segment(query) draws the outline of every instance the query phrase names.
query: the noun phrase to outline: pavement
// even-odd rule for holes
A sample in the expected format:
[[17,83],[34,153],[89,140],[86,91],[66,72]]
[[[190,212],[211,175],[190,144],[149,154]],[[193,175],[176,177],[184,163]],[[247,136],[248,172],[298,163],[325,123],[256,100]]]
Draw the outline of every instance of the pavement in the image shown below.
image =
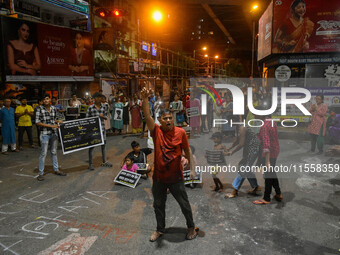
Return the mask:
[[[280,139],[281,151],[276,165],[297,168],[296,172],[278,174],[284,201],[262,206],[252,204],[253,200],[261,198],[248,195],[249,183],[245,181],[237,199],[225,199],[224,194],[231,191],[231,184],[236,173],[222,173],[218,175],[224,184],[224,193],[211,192],[212,179],[209,173],[203,173],[203,183],[194,189],[187,188],[195,222],[200,229],[198,237],[190,242],[185,240],[186,228],[185,219],[172,195],[168,195],[166,212],[167,232],[162,238],[153,243],[149,242],[149,237],[156,227],[151,190],[152,180],[141,180],[135,189],[113,183],[113,179],[119,171],[120,162],[129,151],[131,141],[136,140],[140,142],[142,147],[146,146],[146,139],[130,136],[109,136],[107,142],[107,150],[108,160],[114,164],[112,168],[100,167],[101,156],[100,149],[96,147],[94,156],[95,171],[89,171],[87,150],[80,151],[65,155],[59,150],[58,157],[61,170],[67,173],[66,177],[53,175],[50,155],[47,156],[45,181],[40,182],[36,181],[39,149],[31,149],[25,144],[24,150],[18,153],[11,153],[7,156],[0,155],[0,254],[170,254],[303,254],[340,254],[340,172],[304,172],[312,164],[325,164],[339,167],[340,158],[308,153],[309,143],[300,140]],[[198,165],[205,165],[204,150],[212,148],[211,133],[190,139],[190,144],[195,146]],[[227,159],[227,165],[236,166],[242,155],[242,150]],[[263,187],[264,181],[261,173],[257,173],[258,182]],[[149,158],[149,163],[153,162],[153,153]],[[231,141],[225,141],[228,147]]]

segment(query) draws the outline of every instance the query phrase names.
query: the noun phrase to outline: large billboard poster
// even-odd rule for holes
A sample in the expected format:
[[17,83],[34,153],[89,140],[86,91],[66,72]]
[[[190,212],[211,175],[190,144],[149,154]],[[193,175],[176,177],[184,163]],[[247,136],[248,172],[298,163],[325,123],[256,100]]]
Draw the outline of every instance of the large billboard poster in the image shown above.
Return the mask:
[[274,4],[273,37],[273,46],[272,53],[294,53],[327,52],[335,52],[340,51],[340,14],[340,0],[304,0],[276,0]]
[[258,60],[260,60],[271,54],[272,34],[272,28],[273,8],[273,3],[272,1],[262,16],[259,21],[259,29],[258,50]]
[[93,68],[92,35],[87,32],[81,32],[69,29],[21,20],[11,18],[1,17],[4,45],[4,58],[3,58],[5,69],[6,81],[10,82],[13,81],[92,81],[94,73]]

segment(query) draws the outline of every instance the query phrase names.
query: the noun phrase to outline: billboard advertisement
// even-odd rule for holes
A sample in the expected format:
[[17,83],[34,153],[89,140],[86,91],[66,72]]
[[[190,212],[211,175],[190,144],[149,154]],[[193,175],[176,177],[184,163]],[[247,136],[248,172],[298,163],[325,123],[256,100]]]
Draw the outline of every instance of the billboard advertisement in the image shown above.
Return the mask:
[[273,3],[272,1],[262,16],[259,21],[259,28],[258,49],[258,60],[260,60],[271,54],[272,34],[272,28],[273,8]]
[[326,1],[320,0],[276,0],[274,3],[273,35],[273,42],[272,53],[300,53],[323,52],[335,52],[340,51],[340,17],[339,13],[340,9],[340,0],[330,0]]
[[19,81],[92,81],[94,73],[93,68],[92,35],[87,32],[81,32],[69,29],[21,20],[12,18],[2,17],[1,22],[3,34],[2,36],[4,45],[4,59],[6,82]]

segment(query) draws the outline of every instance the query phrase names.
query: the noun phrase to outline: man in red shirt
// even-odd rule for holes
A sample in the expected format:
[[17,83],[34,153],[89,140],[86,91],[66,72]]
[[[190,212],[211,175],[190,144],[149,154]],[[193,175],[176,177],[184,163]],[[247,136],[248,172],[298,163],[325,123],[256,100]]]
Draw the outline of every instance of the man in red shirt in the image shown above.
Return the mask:
[[[197,231],[193,220],[192,211],[184,185],[183,168],[181,163],[182,151],[183,149],[186,157],[190,163],[193,162],[188,140],[185,131],[181,128],[175,127],[172,113],[166,109],[160,111],[160,116],[158,119],[161,125],[160,126],[156,124],[150,114],[149,103],[148,99],[151,92],[145,88],[142,89],[142,98],[143,100],[142,107],[147,125],[153,139],[154,147],[154,168],[152,192],[154,199],[154,203],[153,204],[156,216],[157,226],[157,230],[150,236],[150,241],[155,241],[162,236],[165,230],[165,207],[167,196],[167,188],[179,204],[186,219],[188,230],[186,237],[186,239],[191,240],[197,236]],[[195,175],[194,171],[194,167],[191,163],[191,175]]]
[[[270,169],[270,167],[275,167],[277,158],[279,154],[280,150],[278,135],[278,129],[276,123],[271,119],[267,116],[256,116],[257,118],[261,118],[264,123],[260,130],[258,136],[261,142],[260,151],[261,155],[257,164],[266,167],[266,172],[264,173],[265,183],[265,190],[263,199],[257,200],[252,203],[257,204],[269,204],[271,200],[270,195],[271,197],[272,188],[274,188],[276,193],[274,197],[277,201],[281,201],[283,199],[279,185],[279,182],[275,171]],[[264,105],[260,105],[256,108],[259,110],[266,110],[266,107]]]

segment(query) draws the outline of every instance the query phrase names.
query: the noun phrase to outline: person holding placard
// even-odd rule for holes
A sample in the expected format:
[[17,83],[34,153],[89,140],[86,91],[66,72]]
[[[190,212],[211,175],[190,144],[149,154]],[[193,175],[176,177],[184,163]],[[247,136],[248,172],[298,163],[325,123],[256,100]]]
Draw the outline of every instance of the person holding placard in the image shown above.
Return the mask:
[[143,87],[142,94],[142,107],[147,125],[153,139],[155,152],[153,181],[152,192],[154,199],[153,205],[155,212],[157,224],[157,230],[153,232],[150,237],[150,241],[154,242],[164,234],[165,230],[165,208],[167,196],[167,188],[179,204],[182,212],[185,216],[188,229],[186,239],[191,240],[197,236],[198,231],[195,227],[191,208],[185,188],[184,183],[183,168],[181,164],[182,152],[184,150],[186,159],[191,167],[191,176],[195,175],[191,151],[189,145],[188,139],[184,130],[174,126],[173,116],[169,110],[165,109],[160,112],[159,121],[161,125],[156,124],[150,113],[149,100],[150,91]]
[[179,93],[176,93],[174,97],[174,101],[170,103],[170,111],[172,112],[174,121],[174,125],[177,126],[182,126],[182,125],[185,120],[184,115],[182,111],[183,111],[183,104],[181,100],[180,99],[179,101],[180,97]]
[[36,125],[41,128],[40,138],[41,142],[41,152],[39,160],[39,174],[37,178],[38,181],[43,181],[44,179],[45,158],[46,158],[48,148],[50,143],[50,147],[52,158],[54,173],[60,176],[66,176],[66,173],[59,171],[57,155],[57,147],[58,141],[57,130],[59,127],[58,123],[62,123],[62,121],[56,119],[57,111],[55,107],[51,105],[51,101],[50,97],[47,93],[43,98],[43,105],[37,108],[36,115]]
[[[100,95],[97,91],[93,96],[95,103],[88,108],[86,116],[87,118],[92,117],[98,117],[100,118],[103,135],[104,139],[104,143],[101,147],[102,155],[102,162],[101,166],[108,167],[112,167],[112,165],[110,162],[106,161],[106,134],[104,120],[108,118],[107,117],[108,112],[106,107],[102,104],[102,95]],[[93,153],[94,147],[90,147],[92,148],[89,148],[89,170],[93,171],[94,170],[93,161]]]
[[79,108],[78,107],[74,105],[74,101],[71,99],[68,100],[68,105],[66,109],[66,119],[67,121],[72,120],[74,120],[78,118],[79,110]]
[[118,96],[116,96],[114,106],[113,113],[112,128],[113,128],[115,132],[117,130],[120,135],[123,129],[123,104],[120,100],[120,97]]

